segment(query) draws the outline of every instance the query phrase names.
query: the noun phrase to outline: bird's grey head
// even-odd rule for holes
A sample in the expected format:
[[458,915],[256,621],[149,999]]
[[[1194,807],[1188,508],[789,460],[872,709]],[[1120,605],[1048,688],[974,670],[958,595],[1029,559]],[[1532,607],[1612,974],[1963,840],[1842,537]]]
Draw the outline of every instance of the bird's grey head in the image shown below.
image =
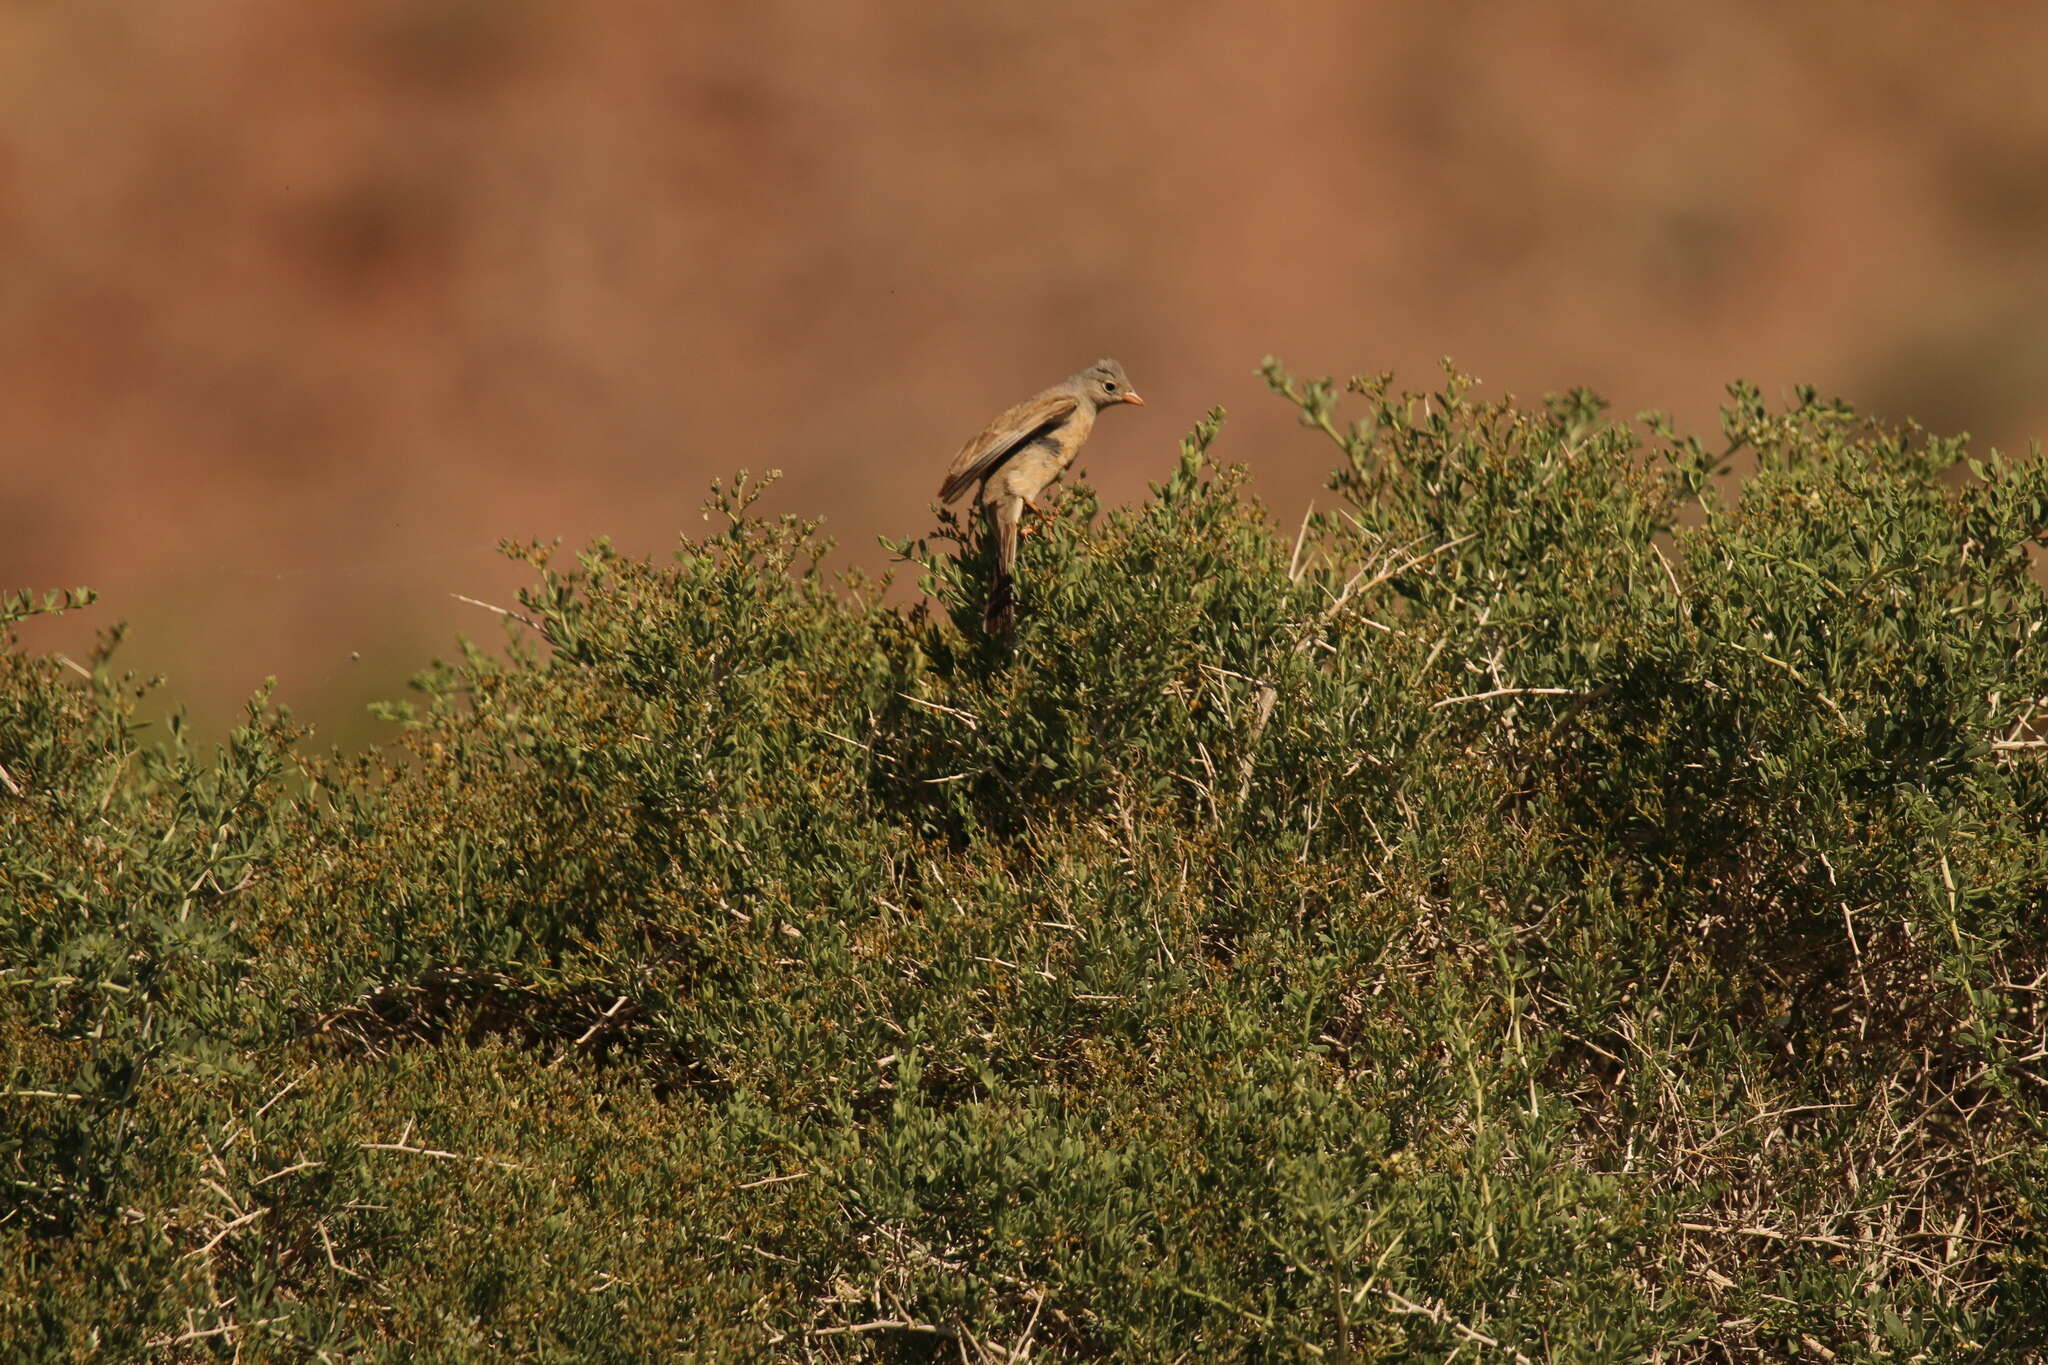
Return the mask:
[[1098,409],[1120,403],[1143,405],[1145,400],[1133,390],[1121,366],[1116,360],[1106,358],[1100,360],[1077,376]]

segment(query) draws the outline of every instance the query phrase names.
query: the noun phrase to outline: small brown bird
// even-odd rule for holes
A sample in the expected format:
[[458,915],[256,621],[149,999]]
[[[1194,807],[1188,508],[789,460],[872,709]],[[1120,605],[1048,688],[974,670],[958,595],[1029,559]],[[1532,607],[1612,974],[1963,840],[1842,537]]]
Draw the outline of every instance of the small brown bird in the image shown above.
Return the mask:
[[1145,400],[1132,390],[1118,361],[1104,359],[1004,412],[960,448],[938,493],[946,504],[979,481],[978,503],[989,510],[997,538],[995,571],[988,595],[983,627],[988,634],[1005,634],[1013,627],[1015,608],[1014,574],[1019,528],[1025,507],[1041,513],[1040,497],[1065,472],[1090,434],[1100,409],[1124,403],[1143,405]]

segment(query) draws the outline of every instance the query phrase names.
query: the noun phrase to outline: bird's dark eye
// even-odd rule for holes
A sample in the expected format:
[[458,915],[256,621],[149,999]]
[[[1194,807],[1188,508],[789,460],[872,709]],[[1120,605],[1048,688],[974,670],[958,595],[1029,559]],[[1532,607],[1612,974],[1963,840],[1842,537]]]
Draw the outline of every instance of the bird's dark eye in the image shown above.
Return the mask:
[[1104,381],[1104,387],[1106,392],[1116,392],[1118,385],[1113,381]]

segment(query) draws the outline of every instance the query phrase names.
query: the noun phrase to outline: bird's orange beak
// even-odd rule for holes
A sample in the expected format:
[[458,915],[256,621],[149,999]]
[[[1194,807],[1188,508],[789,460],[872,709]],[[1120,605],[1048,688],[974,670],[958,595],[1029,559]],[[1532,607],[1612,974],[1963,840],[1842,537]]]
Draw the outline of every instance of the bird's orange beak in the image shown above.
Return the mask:
[[1141,406],[1145,405],[1146,400],[1134,391],[1126,391],[1123,396],[1121,401],[1125,403]]

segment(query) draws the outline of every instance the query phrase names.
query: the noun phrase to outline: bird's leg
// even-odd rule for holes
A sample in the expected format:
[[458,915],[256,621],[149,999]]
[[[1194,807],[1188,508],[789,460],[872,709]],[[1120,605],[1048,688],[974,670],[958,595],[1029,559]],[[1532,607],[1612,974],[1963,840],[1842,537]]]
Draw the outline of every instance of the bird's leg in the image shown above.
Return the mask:
[[[1057,517],[1063,500],[1056,485],[1049,485],[1035,496],[1024,500],[1024,507],[1040,522],[1048,523]],[[1034,528],[1034,524],[1026,524],[1021,529],[1021,534],[1029,535]]]

